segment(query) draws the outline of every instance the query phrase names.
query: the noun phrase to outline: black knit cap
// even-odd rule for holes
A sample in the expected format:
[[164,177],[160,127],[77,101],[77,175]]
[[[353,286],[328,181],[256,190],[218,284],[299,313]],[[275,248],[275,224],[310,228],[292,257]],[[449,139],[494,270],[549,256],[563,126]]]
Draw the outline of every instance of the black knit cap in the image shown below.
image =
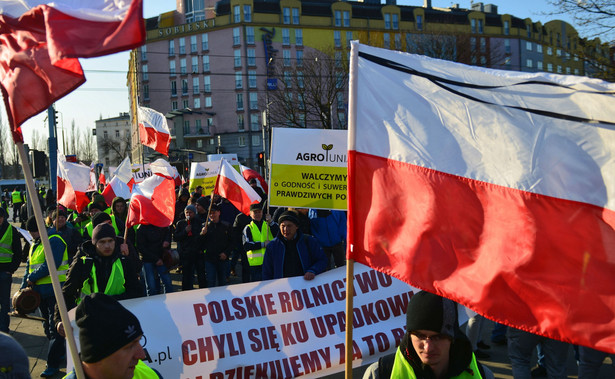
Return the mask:
[[286,211],[281,214],[281,215],[278,220],[279,225],[280,224],[284,221],[290,221],[294,223],[295,225],[299,226],[299,220],[296,212],[292,211]]
[[99,212],[92,217],[92,226],[95,227],[100,224],[105,222],[106,221],[111,221],[111,219],[110,215],[105,212]]
[[413,295],[408,305],[406,316],[406,328],[408,332],[419,330],[427,330],[446,335],[455,338],[458,327],[457,322],[457,312],[456,305],[453,301],[425,291],[421,291]]
[[96,245],[96,244],[100,239],[105,238],[114,238],[115,240],[115,232],[114,228],[110,225],[106,223],[102,223],[96,226],[95,226],[92,232],[92,244]]
[[141,337],[143,333],[140,323],[136,316],[124,307],[116,299],[101,293],[95,293],[90,296],[86,296],[78,306],[75,314],[77,326],[79,327],[79,339],[81,350],[81,358],[84,363],[95,363],[109,356],[136,339]]
[[258,210],[262,210],[262,205],[259,203],[253,203],[252,205],[251,203],[249,210],[251,211]]

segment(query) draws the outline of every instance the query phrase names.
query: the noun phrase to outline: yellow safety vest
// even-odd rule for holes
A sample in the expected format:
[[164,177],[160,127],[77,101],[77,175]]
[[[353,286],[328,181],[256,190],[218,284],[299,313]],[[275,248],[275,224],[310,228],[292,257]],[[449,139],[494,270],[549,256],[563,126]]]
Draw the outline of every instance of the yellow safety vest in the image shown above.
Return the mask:
[[92,237],[93,231],[93,225],[91,221],[86,224],[85,226],[85,230],[87,230],[88,234],[91,240]]
[[[120,236],[119,233],[120,233],[118,227],[117,228],[116,217],[114,215],[110,215],[112,223],[112,225],[115,231],[116,236]],[[121,237],[123,237],[122,235]]]
[[[34,250],[35,243],[30,247],[29,258],[29,274],[30,274],[41,266],[45,261],[45,257],[43,244],[39,243]],[[64,283],[66,280],[66,274],[69,268],[68,255],[67,250],[66,243],[61,236],[57,235],[51,235],[48,239],[55,238],[59,238],[63,242],[65,247],[64,249],[62,261],[57,269],[59,281]],[[35,285],[47,284],[51,284],[51,278],[49,275],[36,281]]]
[[[150,378],[156,378],[154,379],[160,378],[158,374],[152,369],[146,365],[143,361],[139,360],[135,368],[133,379]],[[70,374],[67,374],[67,375],[62,378],[64,379],[68,378]],[[74,372],[74,370],[70,373]]]
[[[395,355],[395,358],[391,374],[391,378],[399,378],[416,379],[416,376],[412,367],[406,359],[398,348]],[[465,370],[459,375],[452,378],[454,379],[482,379],[474,354],[472,354],[472,360],[469,366],[469,370]]]
[[[126,292],[125,285],[125,280],[123,268],[120,257],[113,262],[112,270],[103,294],[110,295],[119,295]],[[92,293],[99,293],[98,282],[97,284],[96,267],[93,263],[90,276],[83,284],[81,292],[81,297],[77,302],[78,304],[82,298]],[[87,257],[83,256],[82,259],[85,264]]]
[[[261,229],[260,231],[254,221],[252,221],[247,225],[250,229],[252,237],[253,242],[259,242],[264,243],[267,239],[273,240],[272,234],[268,224],[265,220],[263,220]],[[262,247],[264,248],[253,250],[247,251],[247,255],[248,261],[250,266],[259,266],[263,264],[264,256],[266,248]]]
[[11,263],[13,255],[12,248],[12,243],[13,235],[12,231],[13,227],[9,224],[6,231],[3,236],[0,240],[0,263]]
[[19,191],[13,191],[12,194],[12,200],[13,204],[17,204],[22,202],[21,195]]

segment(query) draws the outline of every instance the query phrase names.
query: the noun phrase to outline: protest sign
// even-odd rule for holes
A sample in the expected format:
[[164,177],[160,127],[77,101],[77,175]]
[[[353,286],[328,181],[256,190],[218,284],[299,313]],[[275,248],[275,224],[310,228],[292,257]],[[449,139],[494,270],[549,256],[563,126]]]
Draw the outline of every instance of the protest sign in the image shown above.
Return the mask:
[[271,162],[270,185],[269,199],[272,206],[346,210],[347,206],[347,130],[340,130],[273,128]]
[[[146,351],[146,363],[160,372],[163,377],[192,379],[221,378],[294,377],[298,376],[319,377],[343,371],[345,362],[345,268],[339,268],[319,275],[311,282],[298,277],[175,293],[122,301],[140,320],[145,336],[142,342]],[[376,361],[380,356],[394,352],[405,332],[405,312],[410,298],[417,290],[398,280],[358,263],[355,267],[353,322],[353,363],[356,367]]]
[[132,172],[135,183],[139,183],[141,182],[152,175],[152,172],[150,168],[150,164],[133,164],[132,167]]
[[190,192],[194,191],[198,185],[203,186],[203,196],[207,196],[213,191],[220,166],[220,161],[211,161],[209,162],[192,162],[191,165],[189,187]]

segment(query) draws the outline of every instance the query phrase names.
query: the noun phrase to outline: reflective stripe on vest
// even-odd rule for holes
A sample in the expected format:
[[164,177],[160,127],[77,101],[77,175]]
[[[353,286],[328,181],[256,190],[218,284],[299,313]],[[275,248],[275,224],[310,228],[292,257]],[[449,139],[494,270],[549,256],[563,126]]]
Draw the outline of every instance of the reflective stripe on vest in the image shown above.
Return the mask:
[[[113,262],[112,270],[103,294],[110,295],[119,295],[125,293],[125,280],[123,268],[120,257]],[[95,264],[93,264],[90,276],[83,284],[81,295],[82,298],[92,293],[99,293],[99,290],[97,281],[96,268]],[[84,264],[87,258],[88,257],[82,257]],[[90,279],[92,283],[90,287]]]
[[[29,256],[29,274],[30,274],[37,269],[42,266],[45,261],[45,257],[43,244],[39,243],[34,250],[35,243],[31,246]],[[60,235],[52,235],[48,238],[59,238],[63,243],[65,248],[64,249],[62,261],[57,268],[59,282],[66,282],[66,274],[69,268],[67,245]],[[36,281],[34,285],[47,284],[51,283],[51,277],[48,275]]]
[[12,231],[13,227],[9,224],[6,231],[3,236],[0,240],[0,263],[11,263],[13,255],[12,248],[12,241],[13,235]]
[[[416,379],[416,375],[412,367],[398,348],[395,355],[395,358],[390,378],[399,378]],[[460,375],[450,378],[455,379],[482,379],[474,354],[472,354],[472,360],[468,368],[463,371]],[[413,348],[411,345],[407,348]]]
[[13,204],[21,203],[22,202],[21,195],[19,191],[15,191],[11,193],[12,197],[12,200]]
[[135,367],[134,376],[133,374],[133,379],[144,378],[159,378],[158,374],[152,369],[146,365],[143,361],[139,360],[139,361]]
[[90,238],[90,239],[92,238],[93,230],[93,225],[91,221],[85,226],[85,228],[87,231]]
[[[273,241],[273,237],[269,227],[266,221],[263,221],[262,226],[260,231],[256,225],[253,220],[248,226],[251,232],[253,242],[259,242],[264,243],[268,239]],[[264,256],[266,248],[262,247],[264,248],[253,250],[247,251],[247,255],[248,261],[250,266],[259,266],[263,264]]]

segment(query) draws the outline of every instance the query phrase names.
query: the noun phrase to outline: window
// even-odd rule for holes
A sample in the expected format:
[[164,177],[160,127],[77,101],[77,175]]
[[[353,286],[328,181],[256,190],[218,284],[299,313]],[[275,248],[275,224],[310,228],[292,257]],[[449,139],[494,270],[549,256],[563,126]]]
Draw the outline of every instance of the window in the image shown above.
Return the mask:
[[[246,136],[244,135],[240,135],[238,138],[238,146],[243,147],[247,146],[246,145]],[[242,130],[241,128],[240,130]]]
[[258,110],[258,94],[255,92],[250,92],[249,95],[249,106],[250,110]]
[[252,44],[256,43],[254,41],[255,36],[254,31],[254,27],[246,27],[246,43],[248,44]]
[[532,51],[532,42],[528,41],[526,41],[526,50],[528,51]]
[[177,85],[176,81],[171,81],[171,95],[173,96],[177,96]]
[[235,50],[234,51],[234,67],[236,68],[241,67],[241,50],[237,50],[239,49]]
[[471,26],[471,33],[476,33],[476,19],[472,19],[470,20]]
[[541,44],[537,44],[536,46],[536,50],[538,53],[542,53],[543,51],[542,45]]
[[196,35],[192,35],[190,38],[191,44],[191,52],[193,53],[197,52],[197,37]]
[[423,16],[421,15],[417,15],[416,18],[416,29],[419,30],[423,30]]
[[208,93],[211,92],[211,77],[208,75],[207,75],[203,77],[204,83],[204,92]]
[[182,100],[183,107],[181,108],[185,109],[189,108],[189,103],[188,99],[184,99],[186,100]]
[[193,94],[199,94],[199,79],[198,77],[194,77],[193,80]]
[[539,70],[543,70],[543,62],[541,61],[537,61],[537,69]]
[[251,6],[252,5],[244,5],[244,21],[246,22],[250,22],[252,21]]
[[251,88],[256,88],[257,86],[257,81],[256,70],[249,70],[248,73],[248,87]]
[[260,146],[260,136],[258,135],[252,135],[252,146]]
[[562,67],[561,65],[557,65],[557,73],[560,73],[561,75],[562,71]]
[[175,76],[176,74],[176,62],[175,60],[171,60],[170,62],[169,60],[169,66],[170,76]]
[[547,71],[549,72],[553,72],[553,67],[552,63],[548,63],[547,66]]
[[526,67],[531,68],[532,68],[532,59],[527,59],[526,62]]
[[240,28],[233,28],[233,45],[240,45]]
[[292,23],[296,25],[297,25],[300,23],[299,16],[299,8],[292,8]]
[[398,33],[394,35],[395,40],[394,41],[395,49],[397,50],[401,50],[402,46],[401,41],[401,34]]
[[341,11],[337,10],[334,13],[334,26],[339,27],[341,26]]
[[203,71],[205,72],[209,72],[210,70],[210,62],[209,57],[208,55],[204,55],[203,58]]
[[390,47],[390,34],[388,33],[383,33],[383,47],[387,49],[391,48]]
[[549,56],[553,55],[553,52],[552,47],[548,46],[550,47],[547,47],[547,55],[551,55]]
[[484,55],[480,57],[481,66],[482,64],[483,66],[486,65],[486,55],[485,57]]
[[235,85],[236,89],[240,89],[243,87],[242,80],[242,73],[240,72],[236,72],[235,75]]
[[183,126],[184,134],[190,134],[190,122],[189,120],[185,120]]
[[144,81],[149,79],[148,72],[148,65],[142,65],[142,80],[144,80]]
[[170,40],[169,41],[169,56],[174,56],[175,54],[175,49],[174,40],[172,39]]
[[341,35],[340,31],[336,31],[338,30],[334,31],[334,44],[336,48],[337,48],[341,47]]
[[289,29],[282,29],[282,44],[285,45],[290,45],[290,36]]
[[145,84],[144,86],[143,84],[143,94],[144,100],[149,100],[150,96],[149,95],[149,85]]
[[295,32],[295,42],[296,46],[302,46],[303,44],[302,29],[296,29]]
[[180,59],[180,74],[184,75],[187,74],[187,69],[186,60],[187,59],[184,58]]
[[478,33],[481,34],[484,32],[483,25],[483,20],[479,20],[481,19],[477,20],[478,22]]
[[288,49],[284,49],[283,52],[283,64],[285,67],[289,67],[291,64],[291,51]]
[[255,66],[256,64],[255,48],[248,48],[247,51],[247,64],[250,66]]
[[283,24],[290,24],[290,8],[286,7],[284,7],[283,10]]
[[504,40],[505,52],[506,54],[510,54],[511,52],[511,46],[509,38]]
[[297,77],[297,84],[299,88],[303,89],[304,87],[304,79],[303,72],[301,71],[297,71],[296,75]]
[[302,93],[298,93],[297,95],[297,99],[298,105],[299,110],[305,110],[305,104],[304,97]]
[[245,127],[244,122],[244,118],[243,114],[238,114],[237,117],[237,124],[238,130],[243,131]]
[[562,53],[562,50],[558,48],[557,50],[556,48],[556,55],[557,57],[561,57]]
[[202,36],[202,50],[206,51],[207,49],[208,51],[208,35],[207,33],[203,33]]
[[283,74],[283,78],[285,86],[287,89],[292,87],[291,76],[290,72],[288,71],[284,71]]
[[385,13],[384,16],[384,28],[387,29],[391,29],[391,14],[387,13]]
[[201,102],[199,97],[195,97],[197,98],[194,98],[194,109],[200,109],[201,107]]
[[203,141],[202,139],[198,139],[197,142],[197,148],[199,149],[203,148]]
[[250,127],[252,131],[258,131],[259,129],[259,119],[258,114],[251,114],[250,117]]
[[391,15],[392,19],[392,29],[397,30],[398,30],[399,26],[399,15],[397,14],[393,14]]
[[182,95],[187,95],[188,93],[188,80],[186,79],[182,79]]
[[243,95],[242,93],[238,93],[237,92],[236,97],[237,110],[242,110],[244,109],[243,100]]
[[337,109],[344,109],[345,107],[344,94],[340,92],[341,93],[337,93],[336,104],[337,102]]
[[239,23],[241,20],[241,9],[240,5],[235,5],[233,8],[233,19],[234,23]]
[[185,38],[183,38],[183,37],[179,39],[179,54],[184,54],[186,53]]
[[579,69],[575,68],[574,71],[574,75],[580,75],[580,73]]
[[504,21],[504,35],[509,35],[510,33],[510,22],[508,21]]
[[298,67],[302,67],[303,65],[303,50],[297,50],[296,53],[296,59],[297,63],[296,63]]
[[349,50],[350,48],[350,44],[353,38],[353,35],[351,31],[347,31],[346,34],[346,46]]
[[335,66],[337,67],[341,67],[342,63],[342,52],[340,51],[335,51],[334,57],[335,61]]
[[212,107],[212,100],[211,96],[206,96],[205,99],[205,107],[210,108]]
[[526,24],[526,32],[527,38],[531,38],[532,37],[531,32],[531,26],[530,24]]
[[191,65],[192,73],[194,74],[198,73],[198,56],[193,56],[191,59]]
[[172,110],[177,110],[178,108],[178,102],[176,101],[172,101],[172,105],[171,106]]
[[300,127],[305,128],[306,128],[305,115],[306,114],[299,114],[298,117],[298,122]]
[[141,59],[142,61],[146,61],[147,59],[147,45],[144,45],[140,48],[141,52]]
[[115,137],[118,138],[120,137],[120,132],[119,130],[115,130]]
[[481,53],[485,53],[486,51],[486,39],[484,38],[480,38],[480,51]]

